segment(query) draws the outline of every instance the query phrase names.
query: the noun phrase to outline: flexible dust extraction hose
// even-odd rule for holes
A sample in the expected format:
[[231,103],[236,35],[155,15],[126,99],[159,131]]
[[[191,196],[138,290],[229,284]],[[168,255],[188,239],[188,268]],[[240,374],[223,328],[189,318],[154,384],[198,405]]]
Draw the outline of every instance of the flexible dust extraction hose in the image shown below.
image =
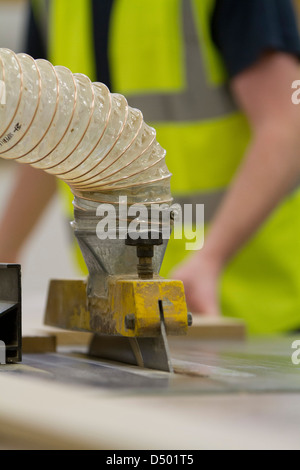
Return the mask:
[[[36,60],[24,53],[16,54],[8,49],[0,49],[0,157],[11,160],[43,170],[66,182],[74,195],[75,217],[74,228],[90,274],[96,272],[104,275],[126,273],[135,266],[135,257],[127,251],[133,248],[110,240],[100,245],[95,235],[96,221],[94,215],[99,203],[118,204],[119,196],[126,197],[128,202],[148,205],[166,203],[171,204],[170,181],[171,175],[165,163],[165,150],[157,143],[155,130],[144,122],[141,111],[131,108],[124,96],[110,92],[104,84],[91,82],[87,76],[73,73],[63,66],[54,66],[48,61],[41,59]],[[153,262],[158,273],[166,245],[158,249],[157,260]],[[96,258],[98,265],[94,267]]]
[[124,96],[110,92],[104,84],[91,82],[87,76],[80,74],[72,74],[70,70],[62,66],[54,66],[48,61],[41,59],[36,60],[25,54],[17,54],[7,49],[0,49],[0,104],[0,157],[30,165],[54,175],[68,184],[74,195],[86,200],[113,202],[119,194],[127,195],[133,203],[171,202],[169,185],[170,175],[165,162],[165,150],[157,143],[155,130],[144,122],[141,111],[131,108]]

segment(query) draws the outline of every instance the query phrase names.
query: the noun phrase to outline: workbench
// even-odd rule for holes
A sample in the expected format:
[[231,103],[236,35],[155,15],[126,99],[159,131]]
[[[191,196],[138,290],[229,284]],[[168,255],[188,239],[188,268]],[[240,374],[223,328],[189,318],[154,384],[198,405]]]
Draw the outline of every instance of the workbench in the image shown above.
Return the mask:
[[296,337],[241,338],[209,339],[192,337],[169,338],[171,354],[175,367],[175,374],[151,370],[86,356],[86,344],[58,344],[54,352],[23,354],[23,363],[0,366],[0,449],[45,449],[162,450],[257,449],[300,449],[300,367],[291,362],[291,344]]

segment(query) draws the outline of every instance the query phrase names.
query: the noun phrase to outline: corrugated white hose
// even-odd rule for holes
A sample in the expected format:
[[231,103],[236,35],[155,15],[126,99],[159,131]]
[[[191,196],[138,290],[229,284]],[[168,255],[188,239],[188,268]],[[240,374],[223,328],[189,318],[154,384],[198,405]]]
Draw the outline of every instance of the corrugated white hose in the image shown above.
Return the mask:
[[0,49],[0,157],[30,165],[54,175],[68,184],[76,197],[77,205],[83,209],[87,201],[117,203],[120,195],[127,195],[130,203],[170,203],[172,199],[170,191],[170,173],[165,162],[165,150],[157,143],[155,130],[144,122],[141,111],[130,107],[124,96],[110,92],[104,84],[91,82],[87,76],[73,73],[63,66],[54,66],[48,61],[41,59],[36,60],[25,54],[17,54],[7,49]]
[[[164,212],[170,217],[169,208],[171,204],[170,181],[171,175],[165,163],[165,150],[157,143],[155,130],[144,122],[141,111],[130,107],[124,96],[110,92],[104,84],[91,82],[87,76],[73,73],[63,66],[55,66],[43,59],[36,60],[25,54],[17,54],[7,49],[0,49],[0,157],[30,165],[54,175],[68,184],[74,195],[75,220],[72,225],[89,271],[88,292],[92,295],[107,296],[107,280],[109,275],[134,273],[136,269],[136,255],[134,247],[126,246],[122,237],[102,239],[97,232],[99,203],[110,203],[115,205],[119,234],[124,220],[120,214],[120,196],[126,196],[127,204],[145,204],[151,211],[155,205],[165,206]],[[159,272],[167,243],[165,239],[162,245],[157,247],[153,260],[154,272]],[[159,221],[156,226],[160,232],[163,226]],[[146,227],[150,223],[147,212]],[[126,224],[131,223],[125,214]]]

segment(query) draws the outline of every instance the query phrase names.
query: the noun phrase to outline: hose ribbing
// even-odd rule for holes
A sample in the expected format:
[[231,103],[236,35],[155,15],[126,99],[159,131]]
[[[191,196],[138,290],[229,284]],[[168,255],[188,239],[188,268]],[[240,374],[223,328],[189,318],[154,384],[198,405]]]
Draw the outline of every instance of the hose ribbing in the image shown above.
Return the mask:
[[103,83],[92,83],[89,78],[81,74],[74,74],[68,69],[62,66],[54,66],[48,61],[41,59],[36,60],[25,54],[17,54],[7,49],[0,49],[0,79],[2,83],[2,97],[0,107],[0,157],[30,165],[54,175],[68,184],[74,195],[81,200],[113,202],[121,194],[127,194],[130,202],[148,203],[171,202],[170,174],[165,162],[165,150],[157,143],[155,130],[144,122],[142,112],[130,107],[125,97],[116,93],[111,93]]

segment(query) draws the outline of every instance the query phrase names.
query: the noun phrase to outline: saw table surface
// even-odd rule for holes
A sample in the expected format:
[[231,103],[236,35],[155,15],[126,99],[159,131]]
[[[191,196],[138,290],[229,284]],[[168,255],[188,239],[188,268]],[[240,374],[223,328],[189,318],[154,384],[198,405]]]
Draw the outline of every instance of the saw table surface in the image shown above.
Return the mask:
[[[300,337],[247,338],[241,325],[229,321],[213,323],[207,320],[195,323],[188,337],[168,337],[175,374],[160,372],[86,356],[91,335],[53,329],[49,337],[43,321],[43,300],[37,297],[30,297],[24,307],[23,318],[23,336],[30,332],[24,350],[22,363],[0,366],[0,449],[64,449],[147,450],[250,449],[300,449],[300,367],[292,364],[292,342]],[[46,348],[44,354],[40,353],[42,341]]]
[[271,337],[242,340],[206,340],[194,338],[169,338],[175,374],[149,370],[110,361],[87,357],[85,345],[71,345],[59,346],[56,351],[42,354],[24,354],[22,364],[0,366],[1,399],[0,404],[0,440],[2,448],[69,449],[222,449],[300,449],[300,366],[294,366],[291,360],[293,337]]

